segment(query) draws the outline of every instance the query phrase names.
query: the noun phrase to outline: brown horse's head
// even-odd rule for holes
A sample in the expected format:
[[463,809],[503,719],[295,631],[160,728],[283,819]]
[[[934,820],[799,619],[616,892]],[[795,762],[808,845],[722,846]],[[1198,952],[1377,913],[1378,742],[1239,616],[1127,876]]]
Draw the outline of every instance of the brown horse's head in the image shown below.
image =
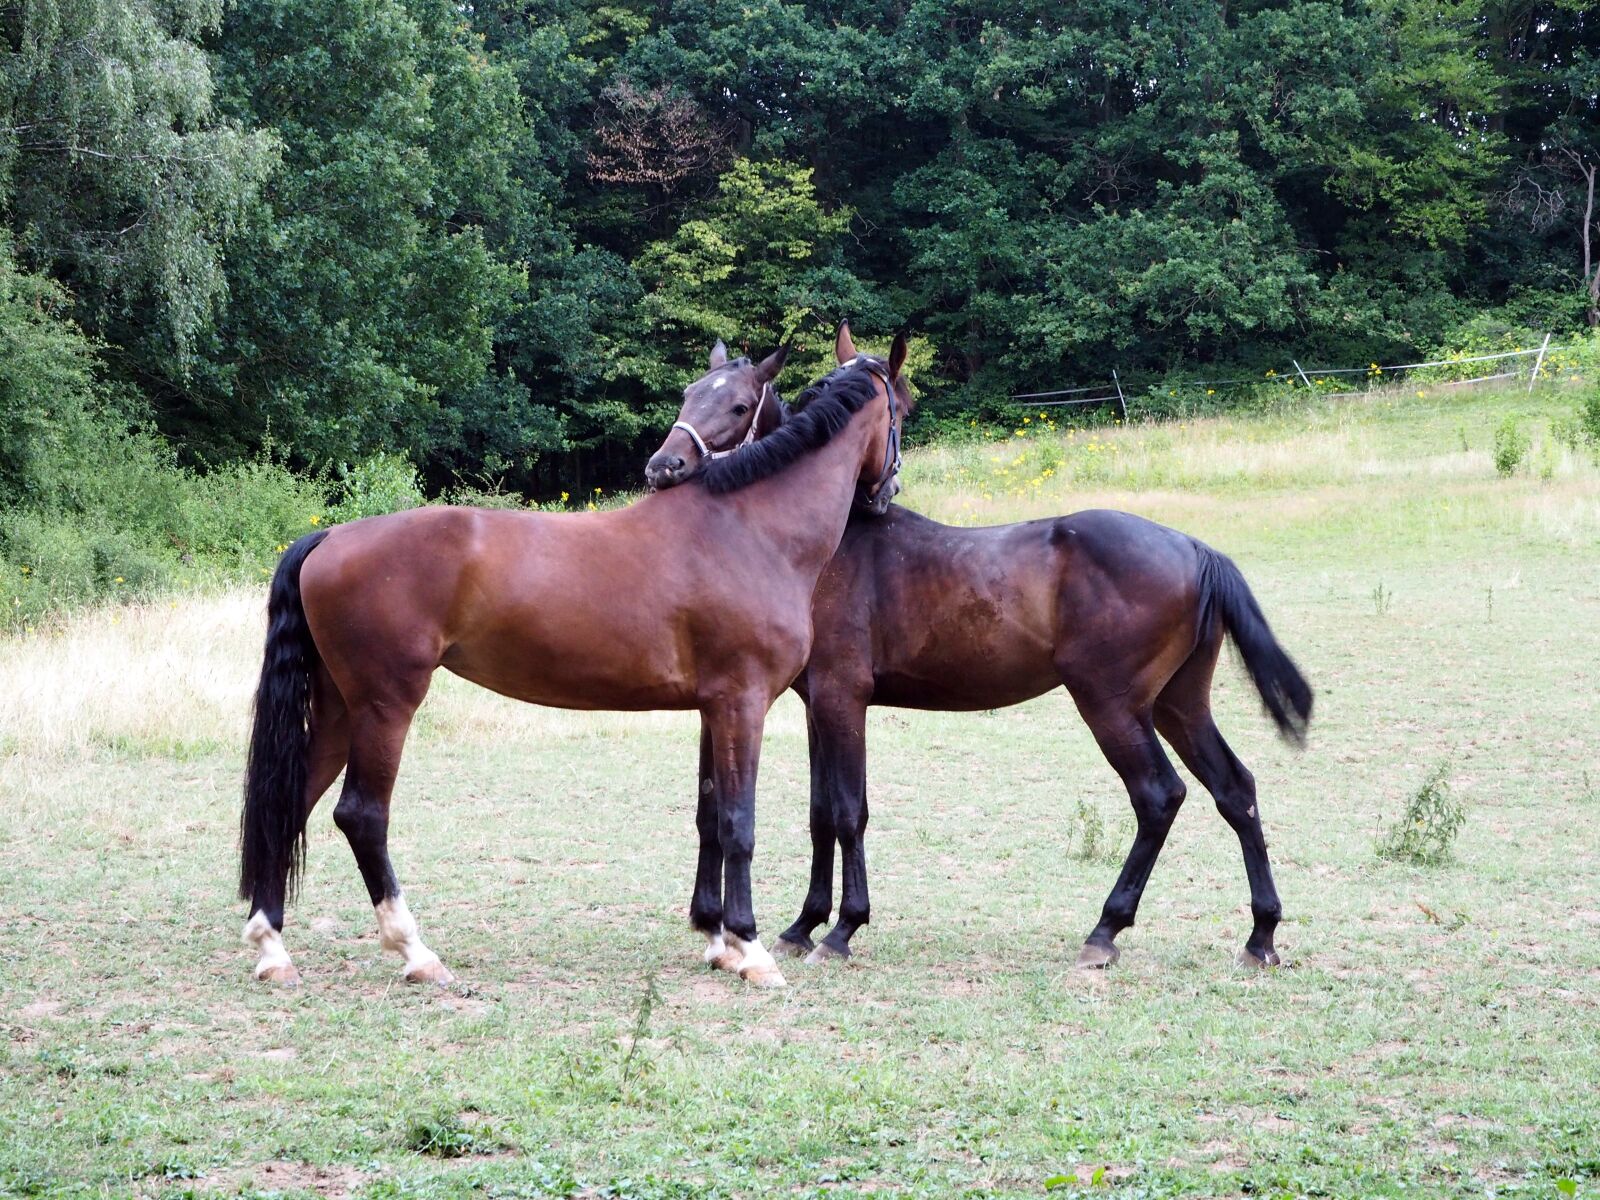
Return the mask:
[[713,460],[769,433],[783,422],[782,404],[772,386],[789,352],[783,346],[757,364],[744,357],[729,361],[724,343],[719,340],[711,350],[708,372],[684,391],[684,405],[666,440],[648,462],[644,474],[651,489],[664,489],[687,479]]

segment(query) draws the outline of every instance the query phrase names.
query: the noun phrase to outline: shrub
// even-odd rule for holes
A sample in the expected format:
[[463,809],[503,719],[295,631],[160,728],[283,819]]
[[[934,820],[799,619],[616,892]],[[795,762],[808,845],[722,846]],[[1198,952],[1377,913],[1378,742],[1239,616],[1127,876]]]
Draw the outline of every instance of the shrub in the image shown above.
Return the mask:
[[378,453],[352,466],[341,464],[339,468],[340,495],[330,514],[334,521],[342,522],[414,508],[423,504],[425,499],[418,482],[416,469],[404,455]]
[[1103,818],[1097,809],[1080,798],[1077,802],[1070,821],[1069,843],[1071,856],[1079,861],[1107,865],[1117,865],[1121,860],[1116,839],[1108,836]]
[[1410,798],[1400,819],[1380,836],[1376,851],[1379,858],[1425,866],[1439,865],[1450,860],[1454,841],[1465,822],[1465,809],[1451,794],[1448,781],[1450,766],[1443,761],[1430,771],[1418,789]]
[[1531,443],[1516,414],[1508,414],[1494,432],[1493,453],[1495,468],[1502,477],[1509,477],[1515,472],[1530,448]]
[[1580,402],[1576,414],[1576,425],[1581,436],[1592,447],[1600,448],[1600,381],[1590,387]]

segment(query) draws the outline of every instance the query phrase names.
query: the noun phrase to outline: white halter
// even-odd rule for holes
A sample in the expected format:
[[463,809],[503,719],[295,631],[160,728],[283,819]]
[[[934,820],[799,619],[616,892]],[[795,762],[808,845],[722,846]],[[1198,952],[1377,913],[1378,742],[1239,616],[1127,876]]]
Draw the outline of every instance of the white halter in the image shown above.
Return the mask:
[[709,461],[729,456],[756,440],[756,432],[762,409],[773,390],[771,383],[766,383],[751,418],[750,426],[741,442],[728,449],[720,451],[712,451],[702,437],[691,423],[681,420],[675,422],[671,428],[680,429],[687,433],[695,445],[702,459]]

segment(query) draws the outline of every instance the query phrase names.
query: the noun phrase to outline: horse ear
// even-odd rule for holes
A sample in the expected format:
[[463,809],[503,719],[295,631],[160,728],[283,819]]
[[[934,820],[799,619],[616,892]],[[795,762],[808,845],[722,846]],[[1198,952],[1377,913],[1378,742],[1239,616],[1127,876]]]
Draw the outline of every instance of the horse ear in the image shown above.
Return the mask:
[[780,347],[756,366],[756,375],[758,380],[764,384],[770,382],[778,376],[784,364],[789,353],[789,347],[785,345]]
[[839,364],[843,364],[856,358],[858,354],[850,332],[848,320],[842,320],[838,328],[835,349],[836,359]]
[[709,361],[709,368],[714,370],[724,365],[727,360],[727,348],[722,340],[718,339],[710,352]]
[[891,349],[889,361],[889,376],[891,380],[898,378],[904,365],[908,350],[908,342],[904,332],[897,334]]

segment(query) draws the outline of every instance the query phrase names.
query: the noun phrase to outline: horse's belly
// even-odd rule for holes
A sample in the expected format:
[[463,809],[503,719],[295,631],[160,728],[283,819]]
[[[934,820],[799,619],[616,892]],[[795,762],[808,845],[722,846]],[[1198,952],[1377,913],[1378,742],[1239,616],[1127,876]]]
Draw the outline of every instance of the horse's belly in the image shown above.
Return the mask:
[[695,708],[698,702],[693,672],[675,647],[668,645],[628,645],[624,639],[585,640],[567,646],[534,638],[507,636],[476,644],[458,644],[446,652],[442,665],[454,673],[498,693],[527,702],[554,707],[591,710],[638,710]]
[[1046,649],[1036,653],[953,659],[930,655],[893,669],[878,671],[871,703],[878,705],[946,711],[977,711],[1008,707],[1036,697],[1061,684]]

